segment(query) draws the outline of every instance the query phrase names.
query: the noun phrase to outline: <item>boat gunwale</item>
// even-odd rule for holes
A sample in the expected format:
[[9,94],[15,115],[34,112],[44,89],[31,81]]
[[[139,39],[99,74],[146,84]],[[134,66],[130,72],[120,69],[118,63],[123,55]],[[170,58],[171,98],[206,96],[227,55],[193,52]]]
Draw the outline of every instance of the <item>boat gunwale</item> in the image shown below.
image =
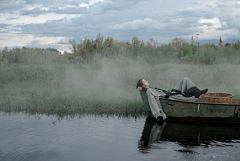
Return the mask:
[[[230,103],[232,104],[226,103],[217,103],[203,102],[196,102],[186,101],[174,100],[161,97],[158,98],[161,99],[171,101],[185,103],[201,104],[216,105],[220,105],[235,106],[240,106],[240,103],[238,104],[234,103],[236,104]],[[237,100],[240,102],[240,99],[233,99],[234,100],[232,101]]]

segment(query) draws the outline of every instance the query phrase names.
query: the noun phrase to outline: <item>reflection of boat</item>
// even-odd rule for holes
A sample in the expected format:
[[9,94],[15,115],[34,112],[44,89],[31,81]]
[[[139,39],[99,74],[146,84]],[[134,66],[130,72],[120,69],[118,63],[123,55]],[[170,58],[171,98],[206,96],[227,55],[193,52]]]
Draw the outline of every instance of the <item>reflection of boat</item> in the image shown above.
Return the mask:
[[[207,103],[200,100],[199,102],[187,102],[183,101],[171,100],[165,98],[159,97],[161,103],[163,107],[163,109],[167,116],[171,118],[174,122],[174,120],[183,121],[189,121],[210,122],[215,122],[234,123],[240,123],[240,99],[233,99],[232,103]],[[150,113],[150,109],[146,93],[144,91],[140,91],[144,105],[145,109]]]
[[[155,142],[162,141],[171,141],[176,142],[184,147],[192,146],[190,147],[197,146],[227,146],[223,143],[239,142],[240,138],[240,127],[236,124],[227,124],[205,123],[183,122],[163,122],[160,126],[153,117],[149,116],[146,120],[142,134],[142,136],[139,142],[139,148],[141,152],[146,152],[146,149],[150,150],[150,145]],[[158,137],[151,137],[156,136]]]
[[155,118],[154,118],[150,116],[146,118],[146,121],[143,129],[142,136],[138,144],[138,147],[140,151],[144,153],[148,153],[149,147],[150,144],[156,141],[160,140],[161,136],[162,133],[165,126],[166,126],[166,122],[159,122],[160,124],[157,123]]
[[205,123],[196,123],[186,122],[182,123],[178,122],[169,122],[165,128],[161,138],[161,140],[176,141],[180,143],[182,145],[192,146],[203,145],[210,145],[217,141],[218,142],[232,142],[232,140],[239,140],[240,138],[240,127],[235,124],[230,125],[228,124]]

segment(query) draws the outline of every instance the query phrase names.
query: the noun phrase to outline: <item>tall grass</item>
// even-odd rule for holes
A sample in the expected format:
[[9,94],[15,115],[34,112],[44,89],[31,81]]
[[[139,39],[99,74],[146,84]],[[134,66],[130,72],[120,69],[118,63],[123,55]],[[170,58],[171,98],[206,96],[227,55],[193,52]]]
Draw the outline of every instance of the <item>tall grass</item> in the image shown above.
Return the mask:
[[112,38],[108,37],[104,40],[99,32],[95,40],[85,37],[84,41],[81,40],[79,44],[74,40],[69,41],[72,46],[71,48],[72,52],[71,54],[65,53],[65,54],[71,62],[80,62],[85,63],[96,59],[94,59],[96,55],[103,57],[121,57],[123,56],[131,58],[135,58],[142,57],[149,61],[153,61],[150,57],[157,57],[160,59],[169,60],[173,59],[174,61],[183,63],[200,64],[208,65],[213,64],[226,63],[230,63],[239,64],[240,62],[239,55],[240,57],[240,41],[232,44],[228,43],[224,46],[220,46],[210,43],[202,44],[199,46],[194,45],[194,39],[190,44],[181,38],[177,38],[173,39],[171,43],[165,44],[160,44],[152,39],[148,42],[144,42],[140,40],[136,37],[133,37],[132,42],[126,41],[117,41]]
[[144,110],[139,91],[135,87],[136,81],[141,78],[148,79],[152,87],[158,87],[164,89],[171,89],[185,76],[190,77],[199,88],[209,88],[209,92],[224,92],[233,93],[235,98],[240,98],[240,85],[239,87],[240,68],[238,65],[230,64],[223,64],[206,66],[179,64],[152,64],[144,63],[140,65],[133,60],[127,59],[121,59],[104,60],[107,62],[83,64],[79,64],[37,65],[25,65],[1,67],[1,74],[0,109],[6,111],[47,112],[53,113],[71,112],[113,113],[120,114],[143,114]]
[[145,62],[152,63],[178,63],[197,64],[206,65],[226,63],[236,64],[240,64],[240,43],[239,41],[233,44],[228,43],[224,46],[218,46],[214,44],[206,43],[199,46],[194,45],[194,40],[190,44],[181,38],[177,38],[173,39],[171,43],[165,44],[160,44],[152,39],[148,42],[144,42],[140,40],[136,37],[133,37],[132,42],[126,41],[117,41],[112,38],[108,37],[104,40],[103,36],[100,34],[98,34],[95,40],[86,38],[78,43],[74,40],[69,41],[72,46],[70,49],[73,51],[71,53],[65,52],[63,56],[55,50],[44,50],[37,48],[29,48],[23,47],[22,49],[14,48],[10,51],[7,47],[0,51],[0,65],[5,66],[8,64],[47,64],[55,62],[60,63],[73,63],[77,64],[98,61],[104,58],[108,58],[123,57],[131,59],[137,59],[141,58],[145,60]]
[[0,52],[0,64],[1,66],[5,66],[9,64],[15,64],[13,65],[24,64],[35,64],[33,65],[40,64],[47,64],[55,62],[62,62],[67,63],[67,58],[65,57],[61,57],[61,53],[57,51],[53,50],[43,50],[39,48],[29,48],[23,47],[22,49],[18,48],[14,48],[10,50],[6,47],[1,51]]
[[134,88],[137,80],[144,78],[148,80],[152,87],[157,87],[163,89],[172,89],[184,77],[189,77],[200,89],[205,88],[209,88],[209,92],[225,92],[234,94],[234,98],[240,98],[240,86],[239,47],[240,43],[231,44],[226,46],[220,47],[213,44],[204,44],[200,46],[196,46],[183,41],[173,41],[168,44],[159,44],[152,39],[150,42],[145,43],[136,37],[130,42],[116,41],[111,38],[105,39],[99,34],[95,40],[84,38],[86,39],[78,44],[73,40],[69,42],[72,44],[72,53],[66,53],[62,55],[56,52],[46,51],[39,49],[26,48],[9,50],[6,48],[0,52],[0,110],[7,111],[21,111],[42,113],[47,112],[54,113],[73,112],[93,112],[97,114],[108,114],[112,113],[119,114],[144,114],[144,110],[139,91]]

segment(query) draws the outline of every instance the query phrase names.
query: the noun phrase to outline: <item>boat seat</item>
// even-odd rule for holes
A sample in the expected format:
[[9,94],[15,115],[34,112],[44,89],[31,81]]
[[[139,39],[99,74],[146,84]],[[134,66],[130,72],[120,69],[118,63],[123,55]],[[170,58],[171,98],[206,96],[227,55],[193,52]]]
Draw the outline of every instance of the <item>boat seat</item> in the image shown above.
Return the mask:
[[147,111],[150,116],[154,116],[152,114],[148,100],[148,98],[145,91],[141,90],[139,90],[142,98],[145,110]]

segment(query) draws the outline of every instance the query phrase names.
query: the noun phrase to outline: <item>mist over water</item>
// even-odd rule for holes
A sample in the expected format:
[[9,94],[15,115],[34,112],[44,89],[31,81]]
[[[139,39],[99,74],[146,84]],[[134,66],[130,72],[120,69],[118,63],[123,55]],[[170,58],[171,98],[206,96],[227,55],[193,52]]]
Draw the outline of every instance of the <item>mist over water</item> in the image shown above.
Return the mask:
[[143,78],[149,80],[150,86],[165,89],[165,88],[170,89],[174,88],[181,79],[185,77],[189,77],[198,87],[203,88],[208,88],[212,92],[234,92],[236,95],[239,89],[240,91],[240,66],[233,64],[201,65],[176,64],[170,63],[166,63],[152,64],[141,59],[134,59],[115,58],[111,60],[107,59],[101,60],[94,64],[86,65],[82,65],[76,68],[74,66],[70,67],[66,67],[66,78],[64,81],[64,85],[67,89],[71,86],[75,87],[73,88],[86,89],[95,92],[100,91],[105,94],[118,94],[124,96],[127,87],[129,89],[134,89],[138,80]]
[[106,58],[102,58],[92,62],[76,64],[64,63],[36,65],[31,65],[7,66],[1,68],[1,83],[2,89],[0,93],[0,102],[6,105],[6,101],[15,106],[10,109],[19,108],[19,102],[22,107],[29,106],[25,108],[41,108],[53,109],[61,107],[63,109],[69,108],[73,109],[77,109],[81,108],[90,109],[108,108],[116,110],[124,108],[133,107],[137,109],[143,109],[143,104],[138,89],[136,89],[136,84],[138,80],[143,78],[149,81],[151,87],[156,87],[170,90],[174,88],[182,78],[187,77],[191,79],[199,89],[209,88],[209,92],[222,92],[234,94],[235,98],[240,98],[240,66],[235,64],[196,65],[190,64],[182,64],[169,58],[153,57],[149,59],[142,57],[138,57],[134,59],[125,57]]

